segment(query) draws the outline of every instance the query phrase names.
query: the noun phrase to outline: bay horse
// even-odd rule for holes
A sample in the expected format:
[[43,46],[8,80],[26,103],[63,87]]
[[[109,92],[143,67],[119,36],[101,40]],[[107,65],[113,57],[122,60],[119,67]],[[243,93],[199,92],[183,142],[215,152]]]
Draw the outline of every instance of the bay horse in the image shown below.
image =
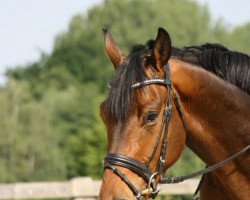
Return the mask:
[[[238,82],[223,70],[213,70],[210,65],[202,65],[199,58],[203,56],[203,60],[218,59],[215,55],[209,51],[212,56],[204,57],[205,47],[192,47],[182,50],[173,48],[169,34],[163,28],[159,28],[156,40],[150,40],[144,45],[135,45],[129,55],[125,56],[121,51],[108,32],[104,30],[105,51],[113,64],[115,71],[109,84],[109,91],[107,99],[100,105],[100,115],[106,126],[108,145],[108,153],[104,160],[104,172],[102,184],[98,198],[102,200],[142,199],[155,198],[159,190],[158,183],[162,181],[162,174],[177,161],[186,145],[205,162],[208,167],[226,159],[235,154],[240,156],[222,166],[206,174],[200,189],[200,198],[205,200],[209,199],[248,199],[250,195],[250,157],[248,152],[250,141],[250,97],[248,93],[249,89],[249,70],[245,72]],[[213,50],[223,48],[217,45],[207,49]],[[250,58],[246,56],[246,62],[249,62]],[[227,62],[232,58],[228,57]],[[216,63],[222,66],[221,62]]]

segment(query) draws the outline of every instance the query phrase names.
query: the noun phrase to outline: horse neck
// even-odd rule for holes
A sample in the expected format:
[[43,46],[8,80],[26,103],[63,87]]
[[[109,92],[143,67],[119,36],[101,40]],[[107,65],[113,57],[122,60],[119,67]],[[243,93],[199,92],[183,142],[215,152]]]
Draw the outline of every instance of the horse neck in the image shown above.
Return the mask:
[[[250,144],[250,96],[230,84],[225,82],[209,72],[203,69],[172,58],[169,62],[173,87],[178,93],[188,131],[187,136],[186,145],[209,166],[210,166],[227,158],[241,150],[245,147]],[[220,187],[220,192],[214,188],[209,187],[205,193],[217,194],[223,192],[240,199],[244,199],[249,194],[248,190],[250,177],[249,176],[250,156],[244,155],[230,163],[221,167],[213,172],[208,174],[205,180],[203,188],[215,184]],[[209,177],[213,177],[212,183]]]
[[201,68],[196,67],[184,62],[173,59],[170,61],[171,77],[173,82],[173,86],[179,95],[183,109],[184,117],[188,127],[187,140],[186,144],[191,149],[207,164],[211,165],[230,156],[249,144],[250,142],[250,125],[249,121],[250,115],[250,97],[245,93],[233,86],[225,82],[209,72],[208,72]]

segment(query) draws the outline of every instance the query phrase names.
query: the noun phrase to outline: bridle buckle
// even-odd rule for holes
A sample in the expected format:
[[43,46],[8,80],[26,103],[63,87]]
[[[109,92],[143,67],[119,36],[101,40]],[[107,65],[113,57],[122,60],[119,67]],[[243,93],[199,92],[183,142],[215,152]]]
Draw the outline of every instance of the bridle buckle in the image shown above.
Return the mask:
[[164,117],[170,117],[172,112],[172,106],[170,105],[166,105],[165,109],[164,110]]
[[160,161],[161,163],[165,163],[166,160],[164,159],[160,156]]

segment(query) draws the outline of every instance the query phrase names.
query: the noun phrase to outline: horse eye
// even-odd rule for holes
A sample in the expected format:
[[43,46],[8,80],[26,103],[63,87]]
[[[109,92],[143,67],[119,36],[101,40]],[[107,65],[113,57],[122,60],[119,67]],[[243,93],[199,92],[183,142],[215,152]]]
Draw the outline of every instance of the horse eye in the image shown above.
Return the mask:
[[156,121],[158,117],[158,113],[156,112],[150,112],[148,113],[147,113],[144,119],[144,123],[146,124],[147,123],[151,123]]

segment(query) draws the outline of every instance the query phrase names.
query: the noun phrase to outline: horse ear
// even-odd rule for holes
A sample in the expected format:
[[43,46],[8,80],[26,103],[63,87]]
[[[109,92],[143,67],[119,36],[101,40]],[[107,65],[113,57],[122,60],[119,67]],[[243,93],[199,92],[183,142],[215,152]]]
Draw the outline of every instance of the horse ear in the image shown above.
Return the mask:
[[155,41],[153,50],[152,54],[152,58],[155,66],[157,70],[161,71],[166,63],[167,63],[171,55],[171,40],[169,35],[167,31],[162,28],[158,28],[158,33]]
[[104,48],[106,53],[113,64],[115,69],[122,63],[124,56],[121,51],[112,38],[109,32],[105,29],[103,29],[104,37],[104,43],[105,47]]

